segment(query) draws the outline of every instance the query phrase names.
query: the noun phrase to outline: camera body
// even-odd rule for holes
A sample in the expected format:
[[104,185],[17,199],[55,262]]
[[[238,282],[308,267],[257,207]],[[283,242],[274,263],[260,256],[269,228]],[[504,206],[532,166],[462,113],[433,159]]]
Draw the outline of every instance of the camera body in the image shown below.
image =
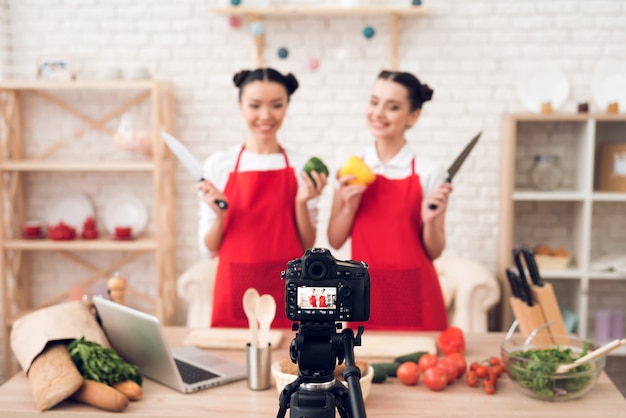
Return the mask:
[[324,248],[313,248],[307,250],[302,257],[288,262],[286,270],[282,272],[282,278],[286,280],[285,289],[286,314],[288,319],[294,321],[326,322],[347,321],[368,321],[370,314],[370,277],[367,264],[363,262],[336,260],[329,250]]

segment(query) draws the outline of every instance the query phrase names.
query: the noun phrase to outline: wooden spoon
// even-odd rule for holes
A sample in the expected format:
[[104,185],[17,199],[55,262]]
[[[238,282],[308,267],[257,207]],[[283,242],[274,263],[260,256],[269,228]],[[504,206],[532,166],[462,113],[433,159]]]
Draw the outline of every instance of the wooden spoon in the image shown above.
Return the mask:
[[578,359],[572,363],[566,364],[560,364],[555,371],[555,373],[565,373],[574,368],[584,363],[602,356],[626,344],[626,339],[617,339],[593,351]]
[[270,326],[276,314],[276,303],[273,297],[269,294],[265,294],[260,296],[257,308],[257,316],[259,323],[259,348],[264,348],[268,346],[269,342],[269,338]]
[[258,325],[257,312],[257,308],[260,297],[258,291],[253,288],[249,288],[244,292],[243,299],[243,307],[244,311],[249,323],[249,328],[251,333],[251,337],[250,342],[251,346],[255,348],[259,346]]

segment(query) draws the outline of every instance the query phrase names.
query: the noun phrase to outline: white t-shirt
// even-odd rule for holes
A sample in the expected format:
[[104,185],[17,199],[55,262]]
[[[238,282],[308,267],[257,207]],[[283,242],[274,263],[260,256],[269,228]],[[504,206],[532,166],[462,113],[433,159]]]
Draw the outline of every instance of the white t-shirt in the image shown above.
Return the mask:
[[[447,177],[447,171],[441,164],[430,158],[421,156],[417,156],[407,143],[387,164],[382,163],[378,155],[374,144],[367,147],[364,152],[349,155],[356,155],[363,158],[364,163],[369,166],[374,173],[381,175],[389,179],[402,179],[411,175],[411,162],[415,157],[415,172],[419,175],[423,196],[427,196],[435,190],[435,188],[445,181]],[[340,164],[343,165],[349,156],[348,154]],[[337,181],[334,182],[336,188],[339,186]]]
[[[229,178],[230,173],[234,171],[237,158],[243,146],[236,146],[224,151],[214,153],[205,160],[203,167],[204,178],[209,181],[219,190],[223,191]],[[264,154],[257,154],[244,150],[241,156],[238,169],[239,172],[252,171],[267,171],[285,168],[285,160],[282,153]],[[200,253],[209,256],[214,255],[205,247],[204,238],[211,226],[216,216],[214,211],[204,202],[200,199],[199,210],[199,228],[198,233]],[[294,170],[299,188],[303,182],[300,175],[304,166],[310,157],[295,151],[285,150],[290,165]],[[307,202],[310,220],[312,225],[316,225],[318,211],[317,206],[319,198],[314,198]]]

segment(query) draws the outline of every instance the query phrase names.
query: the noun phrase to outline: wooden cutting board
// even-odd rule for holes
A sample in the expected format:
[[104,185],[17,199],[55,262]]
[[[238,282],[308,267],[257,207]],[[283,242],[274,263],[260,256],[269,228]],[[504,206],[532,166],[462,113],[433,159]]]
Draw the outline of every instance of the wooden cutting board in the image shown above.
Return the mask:
[[433,354],[437,354],[436,344],[433,338],[425,336],[405,335],[383,336],[363,334],[362,338],[362,345],[354,348],[355,357],[387,357],[392,358],[411,353],[420,351],[424,351]]
[[[209,328],[205,329],[199,329],[191,330],[183,342],[184,345],[191,345],[199,348],[216,349],[224,349],[245,350],[246,344],[250,342],[250,331],[246,328]],[[279,330],[270,330],[269,336],[269,340],[273,349],[278,348],[283,338],[283,332]]]

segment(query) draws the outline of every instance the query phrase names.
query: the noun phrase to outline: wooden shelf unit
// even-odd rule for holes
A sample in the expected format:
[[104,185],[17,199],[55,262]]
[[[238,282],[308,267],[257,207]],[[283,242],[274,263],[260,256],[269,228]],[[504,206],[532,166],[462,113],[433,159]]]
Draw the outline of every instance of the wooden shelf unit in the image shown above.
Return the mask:
[[[548,246],[551,240],[569,249],[573,256],[573,263],[565,270],[541,270],[542,277],[556,284],[573,290],[574,300],[569,301],[578,315],[578,334],[583,338],[589,337],[591,311],[589,302],[593,292],[593,285],[599,280],[626,280],[626,273],[595,271],[590,268],[592,257],[601,243],[594,234],[594,228],[610,222],[593,211],[606,205],[626,206],[626,193],[600,191],[598,187],[599,151],[601,144],[622,141],[626,138],[626,114],[579,113],[575,114],[541,114],[519,113],[504,116],[503,123],[501,157],[498,275],[503,289],[502,327],[506,328],[514,320],[508,306],[510,291],[504,270],[513,265],[511,249],[522,244],[535,245],[541,242],[527,242],[528,237],[532,237],[531,228],[540,229]],[[563,168],[565,186],[553,191],[535,191],[521,180],[525,173],[522,164],[523,158],[527,163],[532,153],[547,152],[568,155],[567,162],[561,155],[561,162],[569,165]],[[556,209],[565,215],[559,219],[552,217],[552,221],[560,227],[561,236],[556,236],[541,216],[544,210],[548,213]],[[534,215],[527,210],[516,214],[516,207],[534,205]],[[568,237],[563,237],[562,231],[568,231]],[[559,298],[559,302],[562,308],[565,301]]]
[[[257,7],[235,6],[210,8],[213,13],[234,16],[244,16],[249,23],[261,20],[265,18],[280,17],[325,16],[373,16],[388,15],[390,19],[390,69],[396,70],[398,66],[399,22],[400,17],[416,17],[428,15],[428,9],[421,6],[393,7],[382,6],[368,7]],[[262,55],[264,44],[264,35],[254,35],[256,54],[256,64],[258,68],[263,67],[263,59]]]
[[[29,252],[54,252],[89,272],[87,276],[75,284],[85,286],[102,279],[106,279],[125,265],[146,254],[153,257],[156,268],[156,299],[130,288],[130,293],[155,307],[155,313],[164,324],[173,324],[176,306],[176,281],[175,255],[173,157],[160,138],[160,130],[172,131],[172,91],[169,83],[151,80],[129,81],[12,81],[0,81],[0,121],[3,125],[0,140],[0,239],[0,283],[1,287],[5,376],[10,376],[15,370],[9,343],[11,327],[15,319],[27,312],[67,300],[69,289],[65,289],[33,307],[30,295],[33,279],[28,256]],[[53,172],[74,173],[84,172],[113,173],[145,173],[150,175],[154,196],[152,219],[154,235],[125,241],[104,237],[93,240],[58,241],[47,239],[21,239],[21,231],[28,204],[25,191],[26,177],[34,173],[49,173]],[[150,160],[96,161],[65,161],[49,160],[48,156],[55,153],[72,141],[80,138],[93,129],[109,135],[113,133],[104,125],[135,106],[147,101],[149,105],[152,152]],[[77,117],[87,126],[57,141],[44,151],[34,156],[25,156],[24,128],[30,123],[23,115],[22,107],[25,94],[43,100],[61,110],[69,117]],[[81,110],[59,100],[54,96],[62,91],[89,92],[89,96],[80,100],[97,100],[98,94],[121,91],[123,95],[136,95],[98,119],[86,116]],[[121,256],[103,268],[79,257],[78,252],[110,252]]]

